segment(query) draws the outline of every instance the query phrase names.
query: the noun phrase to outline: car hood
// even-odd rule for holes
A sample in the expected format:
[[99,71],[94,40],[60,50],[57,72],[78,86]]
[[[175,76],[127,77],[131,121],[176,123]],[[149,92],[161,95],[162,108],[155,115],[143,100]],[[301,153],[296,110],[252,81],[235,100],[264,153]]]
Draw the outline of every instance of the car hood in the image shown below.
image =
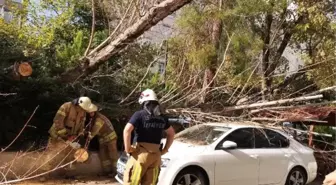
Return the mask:
[[[196,145],[189,143],[185,143],[178,141],[174,141],[172,145],[169,149],[169,152],[161,157],[167,158],[178,157],[179,157],[182,155],[198,154],[202,152],[208,148],[208,145]],[[161,142],[165,144],[166,140],[164,138]]]

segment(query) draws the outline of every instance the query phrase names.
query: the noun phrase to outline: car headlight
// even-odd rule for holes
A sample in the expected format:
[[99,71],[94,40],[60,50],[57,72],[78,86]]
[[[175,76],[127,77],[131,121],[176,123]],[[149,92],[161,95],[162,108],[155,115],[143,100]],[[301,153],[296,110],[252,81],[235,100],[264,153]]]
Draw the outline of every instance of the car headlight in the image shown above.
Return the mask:
[[168,163],[169,163],[170,159],[166,158],[161,158],[161,167],[167,167]]

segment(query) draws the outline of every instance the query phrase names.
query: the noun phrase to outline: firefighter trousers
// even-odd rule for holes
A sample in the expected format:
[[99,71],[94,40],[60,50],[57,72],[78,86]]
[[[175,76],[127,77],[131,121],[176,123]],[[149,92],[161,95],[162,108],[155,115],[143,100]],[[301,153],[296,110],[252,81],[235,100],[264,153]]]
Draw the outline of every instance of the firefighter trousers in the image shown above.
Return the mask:
[[161,157],[161,153],[160,151],[156,152],[148,152],[145,148],[139,147],[137,145],[136,151],[132,153],[132,155],[129,159],[126,165],[126,168],[124,173],[123,182],[124,185],[156,185],[158,181],[159,171],[160,173]]
[[99,155],[101,163],[104,173],[115,173],[116,171],[116,163],[118,159],[117,144],[117,140],[115,139],[111,140],[113,141],[103,142],[105,143],[100,143],[99,148]]

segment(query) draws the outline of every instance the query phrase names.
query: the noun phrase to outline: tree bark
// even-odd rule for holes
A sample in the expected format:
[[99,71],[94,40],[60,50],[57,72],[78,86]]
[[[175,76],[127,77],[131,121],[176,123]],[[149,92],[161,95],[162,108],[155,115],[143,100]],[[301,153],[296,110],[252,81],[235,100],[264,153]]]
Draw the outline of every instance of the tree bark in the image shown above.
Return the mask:
[[[222,20],[219,18],[215,18],[213,21],[212,25],[212,29],[211,40],[214,47],[216,51],[216,53],[215,55],[211,57],[210,65],[206,68],[204,76],[203,83],[202,91],[203,93],[201,97],[201,103],[203,103],[207,100],[206,99],[208,93],[208,89],[214,86],[214,81],[213,79],[216,72],[217,67],[218,63],[218,53],[220,45],[220,40],[222,32]],[[221,10],[222,2],[223,1],[219,0],[219,10]]]
[[[216,67],[218,63],[218,56],[217,54],[213,56],[212,57],[210,62],[210,66],[206,69],[205,73],[204,78],[203,88],[208,88],[213,86],[214,82],[212,80],[216,71]],[[220,39],[222,28],[222,23],[220,19],[216,19],[213,24],[212,31],[212,42],[217,53],[219,48]]]
[[274,72],[277,67],[278,67],[279,63],[280,60],[283,53],[290,41],[293,34],[293,31],[289,31],[291,32],[286,32],[282,41],[278,49],[277,50],[276,54],[273,61],[268,67],[265,72],[265,75],[267,75],[266,85],[269,89],[271,87],[272,83],[272,78],[271,76]]
[[263,101],[267,100],[265,92],[267,92],[270,86],[269,82],[270,77],[268,73],[270,56],[270,43],[271,31],[273,19],[273,15],[270,13],[269,12],[266,16],[265,33],[264,31],[263,37],[264,43],[263,50],[261,70],[262,74],[262,99]]
[[299,24],[303,21],[304,17],[302,16],[301,16],[293,23],[294,24],[285,30],[285,33],[279,47],[278,48],[275,55],[273,60],[268,67],[265,72],[265,75],[267,75],[266,85],[268,89],[270,89],[272,85],[272,81],[273,79],[271,76],[279,65],[279,62],[284,51],[290,42],[293,34],[294,34],[295,30],[295,26]]
[[73,82],[90,74],[91,74],[97,70],[99,66],[106,62],[109,58],[118,53],[127,46],[127,45],[135,40],[145,32],[169,15],[171,14],[185,5],[191,2],[191,0],[166,0],[153,7],[138,21],[135,24],[128,28],[115,39],[106,43],[102,48],[93,53],[90,53],[87,57],[83,57],[80,61],[80,65],[74,68],[69,69],[58,77],[57,76],[57,80],[62,83],[68,83]]

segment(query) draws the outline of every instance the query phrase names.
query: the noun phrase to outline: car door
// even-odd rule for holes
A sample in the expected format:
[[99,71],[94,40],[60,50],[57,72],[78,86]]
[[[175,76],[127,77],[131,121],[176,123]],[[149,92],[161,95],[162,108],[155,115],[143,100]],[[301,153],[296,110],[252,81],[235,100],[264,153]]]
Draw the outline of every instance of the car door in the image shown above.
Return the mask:
[[[258,160],[257,156],[255,156],[253,151],[254,145],[253,128],[242,128],[233,131],[220,142],[216,148],[212,156],[215,161],[215,185],[252,185],[258,185]],[[236,149],[220,149],[220,147],[224,141],[232,141],[238,144]]]
[[270,184],[276,184],[280,183],[287,174],[288,166],[289,166],[290,158],[289,154],[286,152],[286,148],[288,148],[289,144],[287,139],[279,133],[268,129],[255,129],[255,151],[259,158],[259,185]]

